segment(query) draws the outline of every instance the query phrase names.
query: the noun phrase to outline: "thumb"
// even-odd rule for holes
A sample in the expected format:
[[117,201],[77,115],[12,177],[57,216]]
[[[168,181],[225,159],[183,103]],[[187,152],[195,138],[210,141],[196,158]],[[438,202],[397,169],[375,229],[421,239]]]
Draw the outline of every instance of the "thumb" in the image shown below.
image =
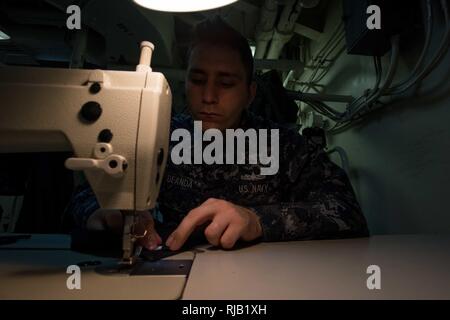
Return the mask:
[[154,230],[147,230],[146,236],[138,240],[138,243],[149,250],[155,250],[162,242],[162,240],[158,233],[153,229]]
[[156,231],[154,221],[152,215],[147,211],[139,214],[138,222],[137,222],[135,231],[139,234],[145,234],[145,236],[139,239],[138,243],[144,247],[150,250],[154,250],[162,243],[162,239]]

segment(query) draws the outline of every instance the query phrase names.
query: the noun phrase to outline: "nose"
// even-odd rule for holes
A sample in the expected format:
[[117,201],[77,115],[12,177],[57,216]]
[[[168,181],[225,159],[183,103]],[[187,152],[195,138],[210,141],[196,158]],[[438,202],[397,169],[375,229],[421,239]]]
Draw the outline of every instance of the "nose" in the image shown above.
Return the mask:
[[203,88],[202,101],[205,104],[211,105],[212,104],[217,104],[218,100],[218,94],[217,89],[215,85],[212,81],[207,81]]

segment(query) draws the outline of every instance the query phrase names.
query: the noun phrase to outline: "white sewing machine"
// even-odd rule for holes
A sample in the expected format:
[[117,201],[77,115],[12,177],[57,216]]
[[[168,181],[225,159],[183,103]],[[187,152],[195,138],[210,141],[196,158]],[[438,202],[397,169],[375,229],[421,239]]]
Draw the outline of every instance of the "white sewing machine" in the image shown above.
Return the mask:
[[125,214],[123,241],[123,262],[132,264],[134,255],[134,243],[138,235],[134,234],[133,229],[136,210],[152,209],[155,205],[164,171],[168,153],[172,95],[167,81],[161,73],[152,72],[150,64],[154,46],[149,42],[142,42],[140,62],[135,72],[46,68],[16,67],[0,67],[0,153],[31,152],[73,151],[74,155],[65,162],[66,167],[73,170],[83,170],[102,208],[122,210]]

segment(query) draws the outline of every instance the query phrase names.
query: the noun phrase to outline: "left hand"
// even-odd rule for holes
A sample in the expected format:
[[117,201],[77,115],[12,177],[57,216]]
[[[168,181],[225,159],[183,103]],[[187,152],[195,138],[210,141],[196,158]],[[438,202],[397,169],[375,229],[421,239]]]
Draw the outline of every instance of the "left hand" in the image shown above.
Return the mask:
[[[88,218],[86,225],[88,230],[109,230],[121,235],[123,234],[123,214],[120,210],[98,209]],[[138,234],[145,234],[145,236],[138,239],[138,243],[150,250],[154,250],[162,243],[162,239],[155,230],[153,218],[149,211],[137,211],[135,231]]]
[[190,211],[184,218],[178,227],[169,237],[165,244],[172,250],[179,250],[197,226],[201,225],[208,221],[211,221],[204,232],[207,239],[213,246],[220,246],[226,249],[232,249],[237,240],[252,241],[262,236],[262,228],[258,217],[255,212],[247,208],[239,206],[225,200],[210,198],[198,207]]

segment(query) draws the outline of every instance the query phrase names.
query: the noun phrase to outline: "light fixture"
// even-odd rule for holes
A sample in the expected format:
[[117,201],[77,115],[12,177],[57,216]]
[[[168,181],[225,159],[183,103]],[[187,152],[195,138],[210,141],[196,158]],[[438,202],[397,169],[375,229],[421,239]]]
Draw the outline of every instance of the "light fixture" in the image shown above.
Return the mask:
[[135,3],[143,7],[150,9],[159,11],[172,12],[191,12],[208,10],[217,8],[222,7],[228,5],[237,1],[238,0],[134,0]]
[[255,53],[256,47],[255,45],[251,45],[250,47],[252,54],[253,58]]
[[0,40],[9,40],[10,38],[8,35],[0,30]]

